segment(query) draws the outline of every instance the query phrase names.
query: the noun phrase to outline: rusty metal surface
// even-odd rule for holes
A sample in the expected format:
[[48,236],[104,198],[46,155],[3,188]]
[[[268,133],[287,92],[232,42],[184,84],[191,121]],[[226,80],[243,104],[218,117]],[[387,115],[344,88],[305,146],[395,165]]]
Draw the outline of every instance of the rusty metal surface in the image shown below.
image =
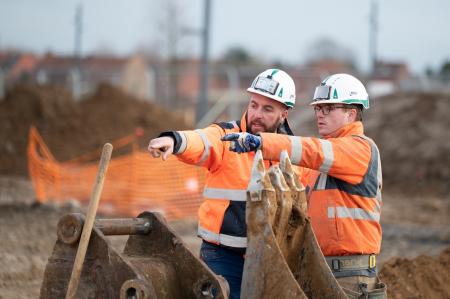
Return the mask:
[[[160,214],[145,212],[138,217],[149,217],[151,220],[152,229],[145,239],[139,236],[130,236],[124,250],[126,256],[133,257],[130,261],[135,268],[145,272],[150,281],[154,284],[159,286],[155,290],[158,298],[212,298],[212,293],[216,293],[215,298],[227,298],[226,291],[228,287],[226,283],[222,278],[217,276],[199,259],[190,252],[182,241],[166,223]],[[152,259],[143,260],[138,256],[148,256]],[[161,265],[156,268],[155,265]]]
[[301,184],[297,175],[293,170],[292,165],[285,151],[284,150],[281,154],[279,167],[283,174],[286,183],[291,191],[292,208],[288,223],[288,225],[285,239],[281,241],[284,244],[280,247],[285,249],[284,255],[291,271],[296,274],[299,264],[298,259],[299,249],[304,241],[304,229],[301,227],[305,225],[306,217],[307,203],[305,189]]
[[[94,226],[101,231],[103,235],[133,235],[138,234],[140,235],[149,233],[151,228],[149,219],[144,218],[122,218],[117,219],[95,219]],[[63,216],[59,221],[57,227],[57,238],[67,244],[72,244],[79,241],[84,223],[85,217],[83,214],[77,213],[73,213]]]
[[244,270],[241,293],[241,298],[307,298],[296,281],[283,256],[270,223],[268,220],[271,215],[271,211],[278,209],[277,198],[277,194],[270,181],[269,174],[265,172],[261,153],[259,150],[255,156],[252,174],[252,180],[249,185],[249,189],[247,195],[246,219],[247,223],[247,237],[248,241],[244,267]]
[[282,173],[278,166],[272,166],[269,170],[268,174],[270,179],[270,181],[275,190],[277,202],[277,207],[275,219],[273,229],[276,239],[282,251],[284,257],[286,257],[286,250],[287,250],[285,241],[287,237],[287,230],[288,224],[292,209],[292,196],[291,191],[286,183]]
[[66,244],[73,244],[79,241],[81,235],[85,217],[79,213],[71,213],[61,217],[57,225],[57,233],[58,239]]
[[[118,298],[120,289],[122,282],[137,276],[132,268],[124,262],[117,252],[109,246],[101,232],[96,227],[92,232],[82,271],[77,294],[77,298]],[[78,243],[70,244],[66,244],[59,240],[57,240],[52,254],[48,261],[44,274],[44,279],[41,288],[40,298],[64,298],[65,296],[73,265],[75,258]]]
[[261,152],[256,153],[252,173],[252,178],[248,188],[246,217],[248,243],[244,268],[244,274],[241,294],[241,298],[347,298],[327,265],[319,247],[306,212],[306,199],[305,190],[294,173],[288,156],[284,151],[280,158],[280,166],[273,166],[266,172],[263,165]]
[[[106,237],[99,228],[95,226],[90,239],[77,294],[77,298],[201,298],[212,298],[213,292],[216,298],[227,298],[228,285],[222,278],[214,275],[202,261],[190,252],[180,239],[167,225],[161,215],[149,213],[142,213],[137,220],[104,221],[100,226],[108,232],[115,231],[133,231],[130,227],[150,226],[150,230],[145,234],[130,236],[123,253],[116,252],[109,244]],[[77,249],[78,240],[71,244],[67,244],[58,239],[46,267],[41,291],[40,298],[64,298]],[[63,217],[60,222],[59,232],[65,240],[70,240],[70,231],[76,235],[78,225],[84,219],[78,215]]]
[[145,218],[125,218],[123,219],[97,219],[95,222],[95,226],[102,231],[103,235],[140,235],[147,234],[151,231],[150,221]]
[[298,271],[295,275],[302,288],[309,298],[347,298],[347,297],[332,273],[327,264],[316,239],[309,220],[307,220],[304,225],[305,237],[299,252],[299,262]]

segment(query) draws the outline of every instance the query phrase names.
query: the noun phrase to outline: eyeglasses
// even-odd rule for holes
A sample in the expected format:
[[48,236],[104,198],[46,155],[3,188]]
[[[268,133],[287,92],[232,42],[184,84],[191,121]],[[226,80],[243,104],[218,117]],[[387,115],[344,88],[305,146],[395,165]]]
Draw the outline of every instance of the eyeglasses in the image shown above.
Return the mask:
[[341,109],[345,109],[349,108],[344,106],[330,105],[322,105],[324,106],[315,105],[314,108],[315,113],[317,113],[320,111],[322,111],[323,115],[327,115],[332,111],[336,109],[343,108]]

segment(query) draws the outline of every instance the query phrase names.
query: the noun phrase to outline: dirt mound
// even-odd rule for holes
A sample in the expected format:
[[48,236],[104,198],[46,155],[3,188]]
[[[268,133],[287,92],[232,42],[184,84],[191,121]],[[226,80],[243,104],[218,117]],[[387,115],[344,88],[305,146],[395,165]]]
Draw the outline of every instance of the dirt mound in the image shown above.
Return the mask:
[[75,106],[69,94],[65,91],[56,87],[39,88],[19,87],[6,95],[5,99],[0,103],[0,117],[1,123],[0,138],[2,142],[0,146],[0,173],[26,174],[26,154],[27,136],[30,125],[33,123],[42,129],[53,125],[55,118],[66,119],[71,122],[71,116],[75,114]]
[[409,94],[401,94],[388,96],[372,101],[372,106],[365,117],[366,129],[366,134],[375,140],[380,149],[382,161],[384,181],[387,187],[393,187],[404,192],[414,193],[418,191],[449,196],[450,186],[447,182],[450,180],[450,140],[448,132],[450,128],[450,95],[441,94],[411,93]]
[[76,103],[66,90],[57,87],[27,86],[18,87],[9,92],[0,103],[0,117],[2,125],[0,137],[3,141],[0,147],[0,173],[23,175],[27,174],[26,148],[29,128],[33,123],[37,128],[57,160],[63,161],[93,150],[100,149],[104,143],[109,142],[132,133],[140,126],[143,130],[144,134],[140,141],[141,146],[145,146],[148,140],[164,130],[180,129],[188,127],[181,116],[172,113],[150,103],[136,99],[109,85],[101,85],[93,95]]
[[393,258],[385,263],[380,274],[380,279],[388,285],[388,298],[450,298],[450,285],[447,283],[450,279],[450,247],[441,253],[439,257],[435,258],[428,256],[422,255],[412,260],[401,258]]

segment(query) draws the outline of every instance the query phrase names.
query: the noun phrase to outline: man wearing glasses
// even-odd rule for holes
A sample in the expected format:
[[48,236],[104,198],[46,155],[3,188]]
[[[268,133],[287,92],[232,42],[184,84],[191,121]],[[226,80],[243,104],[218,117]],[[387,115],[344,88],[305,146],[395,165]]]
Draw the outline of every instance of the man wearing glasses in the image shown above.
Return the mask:
[[380,224],[382,175],[379,152],[375,143],[365,135],[362,120],[362,111],[369,108],[368,95],[362,83],[353,76],[346,74],[335,74],[323,80],[320,86],[316,87],[312,103],[315,113],[318,130],[321,138],[301,137],[291,137],[262,132],[258,136],[247,133],[235,133],[224,136],[223,141],[231,141],[230,147],[233,151],[242,153],[261,149],[265,159],[277,160],[283,150],[287,150],[293,164],[314,170],[307,187],[309,198],[308,212],[319,244],[334,275],[350,298],[384,298],[386,294],[386,286],[377,279],[376,256],[380,252],[382,233]]

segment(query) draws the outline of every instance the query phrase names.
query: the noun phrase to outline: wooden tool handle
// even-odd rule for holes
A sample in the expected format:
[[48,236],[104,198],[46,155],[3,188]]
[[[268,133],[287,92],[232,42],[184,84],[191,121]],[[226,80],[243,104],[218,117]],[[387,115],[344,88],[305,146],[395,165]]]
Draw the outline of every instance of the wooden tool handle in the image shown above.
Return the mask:
[[88,208],[86,217],[81,236],[70,279],[65,299],[69,299],[75,298],[76,293],[80,278],[82,268],[90,237],[96,214],[103,186],[105,174],[107,170],[111,156],[113,147],[110,143],[106,143],[103,148],[99,168]]

